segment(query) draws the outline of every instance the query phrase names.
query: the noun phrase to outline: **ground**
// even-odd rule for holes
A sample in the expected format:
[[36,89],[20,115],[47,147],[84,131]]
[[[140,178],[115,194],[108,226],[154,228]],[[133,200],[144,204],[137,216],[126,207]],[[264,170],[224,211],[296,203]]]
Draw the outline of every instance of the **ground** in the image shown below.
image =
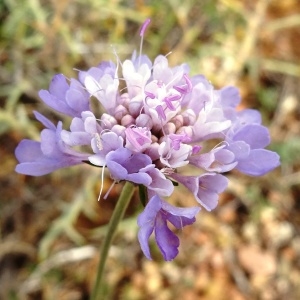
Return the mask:
[[[153,19],[145,37],[143,52],[153,58],[159,53],[168,54],[171,65],[187,62],[191,67],[191,74],[204,74],[217,87],[233,84],[239,88],[243,99],[239,108],[255,108],[261,111],[264,124],[269,127],[272,139],[269,149],[279,152],[282,166],[261,178],[250,178],[237,172],[229,173],[230,187],[221,195],[219,206],[212,212],[200,211],[196,223],[177,232],[180,238],[180,254],[173,262],[164,262],[153,240],[151,246],[153,260],[149,261],[143,255],[138,244],[136,218],[141,208],[137,193],[133,199],[111,247],[105,274],[106,299],[138,300],[201,299],[225,300],[264,299],[300,299],[300,107],[299,67],[300,3],[296,0],[278,1],[274,0],[240,1],[236,0],[192,1],[104,1],[21,1],[6,0],[0,3],[1,34],[0,45],[0,155],[1,159],[0,180],[0,299],[71,299],[88,299],[94,282],[99,258],[99,248],[104,238],[106,227],[122,188],[122,183],[115,186],[106,200],[97,201],[101,182],[99,169],[85,165],[62,170],[42,177],[31,177],[15,173],[14,149],[23,138],[39,139],[39,132],[42,128],[34,119],[32,111],[36,109],[55,121],[62,117],[49,109],[38,99],[38,90],[47,88],[51,77],[58,72],[74,77],[77,69],[86,69],[104,60],[115,59],[114,51],[123,59],[139,48],[139,27],[147,17]],[[181,206],[194,206],[195,201],[185,188],[178,187],[171,201]],[[104,191],[110,187],[111,181],[106,177]]]

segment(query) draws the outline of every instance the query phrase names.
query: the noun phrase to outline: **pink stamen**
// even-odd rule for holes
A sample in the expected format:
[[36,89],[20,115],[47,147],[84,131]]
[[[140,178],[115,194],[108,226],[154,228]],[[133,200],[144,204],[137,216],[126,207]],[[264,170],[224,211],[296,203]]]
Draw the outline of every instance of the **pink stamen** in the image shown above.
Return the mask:
[[155,98],[155,95],[154,94],[150,92],[144,91],[145,95],[150,98],[153,99]]
[[176,101],[180,99],[181,97],[181,95],[171,95],[166,97],[165,97],[163,101],[167,104],[166,105],[170,110],[175,111],[175,109],[176,109],[172,103],[172,101]]
[[164,100],[164,101],[166,105],[170,110],[175,111],[175,108],[171,102],[171,101],[167,96]]
[[126,137],[127,139],[135,149],[136,151],[140,151],[142,150],[144,145],[146,144],[150,144],[151,142],[151,135],[149,131],[141,128],[135,128],[127,127],[125,131]]
[[161,119],[166,120],[166,116],[163,108],[161,105],[159,105],[155,108],[157,112]]
[[178,86],[173,86],[174,89],[178,91],[178,92],[182,94],[186,94],[190,92],[192,89],[192,83],[191,81],[185,73],[183,76],[183,77],[186,83],[186,84]]
[[192,152],[192,154],[196,154],[200,152],[199,151],[202,149],[202,146],[197,145],[193,145]]
[[173,86],[173,88],[179,92],[179,93],[184,94],[186,93],[186,89],[185,86],[187,85],[183,85],[179,86]]
[[170,134],[169,137],[171,140],[171,145],[174,150],[179,150],[181,142],[187,143],[191,141],[191,138],[185,133],[181,134]]
[[143,37],[146,29],[147,29],[148,26],[151,21],[151,19],[146,19],[146,20],[143,24],[140,31],[140,36]]
[[184,74],[183,76],[186,82],[186,83],[188,86],[187,92],[190,92],[192,89],[192,83],[188,76],[186,75],[188,74]]
[[171,95],[167,97],[169,101],[175,101],[179,100],[182,96],[177,94],[178,95],[174,94],[176,95]]
[[157,81],[157,86],[160,88],[162,88],[163,84],[164,83],[160,80]]

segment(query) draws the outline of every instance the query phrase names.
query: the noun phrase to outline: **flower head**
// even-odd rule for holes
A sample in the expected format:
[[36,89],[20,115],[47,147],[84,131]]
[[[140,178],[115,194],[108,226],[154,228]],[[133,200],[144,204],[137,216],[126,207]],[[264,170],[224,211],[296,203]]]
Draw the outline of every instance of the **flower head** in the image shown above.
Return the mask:
[[[20,173],[37,176],[49,173],[60,168],[88,162],[93,165],[107,168],[114,182],[129,181],[137,185],[142,185],[147,189],[148,203],[144,211],[138,218],[140,243],[145,256],[150,258],[148,239],[154,230],[158,246],[167,261],[177,256],[179,240],[167,225],[168,221],[178,228],[193,223],[200,208],[175,208],[160,197],[170,197],[174,189],[173,180],[189,189],[197,202],[209,211],[217,206],[219,194],[227,187],[228,181],[222,173],[235,169],[253,176],[263,175],[280,165],[279,156],[274,152],[264,149],[270,142],[269,130],[262,125],[259,111],[248,109],[237,112],[236,108],[240,101],[239,91],[230,85],[217,91],[203,75],[190,76],[187,64],[170,67],[166,56],[158,55],[153,62],[142,52],[141,46],[139,56],[135,51],[131,58],[122,63],[104,62],[86,71],[79,71],[77,79],[68,80],[61,74],[54,76],[48,91],[42,90],[39,95],[48,106],[72,118],[69,129],[63,129],[62,121],[56,126],[42,115],[35,113],[36,117],[46,128],[41,133],[41,142],[23,140],[16,149],[16,156],[19,162],[15,170]],[[197,176],[183,175],[182,169],[191,165],[198,168],[199,172]],[[92,109],[91,101],[97,101],[102,108],[102,112]],[[145,31],[151,20],[147,20],[141,28],[140,35],[143,39]],[[208,141],[215,142],[215,146],[208,148]],[[79,151],[81,146],[90,151]]]

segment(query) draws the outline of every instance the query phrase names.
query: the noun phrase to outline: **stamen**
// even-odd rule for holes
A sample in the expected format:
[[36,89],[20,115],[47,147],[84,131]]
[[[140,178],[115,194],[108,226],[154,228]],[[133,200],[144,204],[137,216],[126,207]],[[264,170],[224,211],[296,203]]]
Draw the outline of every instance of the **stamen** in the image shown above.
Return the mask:
[[155,95],[154,94],[150,92],[144,91],[145,95],[150,98],[153,99],[155,98]]
[[231,145],[226,141],[225,140],[220,142],[211,149],[213,150],[219,147],[225,147]]
[[151,21],[150,19],[146,19],[146,20],[143,24],[140,31],[140,35],[141,39],[140,44],[139,59],[138,67],[139,66],[140,68],[141,58],[142,52],[143,40],[144,34],[146,30],[146,29]]
[[182,217],[180,216],[179,215],[181,226],[180,230],[183,230],[183,226]]
[[126,138],[131,144],[134,148],[134,151],[138,151],[138,152],[143,150],[145,145],[150,145],[152,141],[151,140],[151,135],[150,131],[144,128],[135,128],[132,126],[127,128],[126,128],[125,132]]
[[116,181],[114,181],[107,192],[103,198],[104,199],[106,200],[109,195],[109,194],[116,183]]
[[156,110],[158,114],[161,119],[166,120],[166,116],[163,108],[161,105],[157,105],[159,106],[156,106],[155,110]]
[[158,79],[157,84],[158,88],[162,88],[163,86],[163,81],[159,80]]
[[186,88],[185,90],[185,85],[180,85],[182,86],[174,86],[172,87],[180,93],[183,94],[185,94]]
[[175,173],[175,169],[170,167],[165,167],[161,169],[161,171],[164,175],[168,175],[167,176],[172,174]]
[[188,89],[187,92],[190,92],[192,89],[192,83],[188,76],[186,75],[188,74],[184,74],[183,76],[185,80],[187,85],[188,85]]
[[180,99],[181,97],[181,95],[170,95],[172,96],[168,96],[163,99],[163,100],[166,104],[169,109],[173,111],[177,110],[176,109],[171,102],[174,101],[176,101]]
[[105,166],[107,165],[103,165],[101,175],[101,186],[98,198],[98,200],[99,202],[102,194],[104,182],[104,176]]
[[175,111],[175,108],[168,97],[167,97],[162,101],[164,101],[166,105],[170,110]]
[[151,19],[146,19],[146,20],[143,24],[140,31],[140,37],[143,37],[146,29],[147,29],[148,26],[151,21]]
[[182,134],[170,134],[169,137],[171,140],[171,145],[174,150],[179,150],[180,148],[181,142],[182,142],[186,143],[191,141],[191,139],[185,132]]
[[116,57],[117,61],[115,74],[115,78],[113,79],[118,79],[118,77],[117,74],[118,76],[119,64],[120,64],[122,68],[122,63],[118,55],[117,54],[116,50],[114,46],[112,46],[113,48],[113,52]]
[[103,146],[100,135],[99,133],[95,133],[94,136],[96,140],[96,145],[97,147],[100,151],[103,150]]
[[178,92],[182,94],[186,94],[190,92],[192,89],[192,83],[191,81],[185,73],[183,76],[183,77],[186,83],[187,84],[177,86],[173,86],[174,89],[178,91]]
[[203,148],[199,145],[193,145],[192,152],[192,154],[196,154],[200,152],[199,151]]

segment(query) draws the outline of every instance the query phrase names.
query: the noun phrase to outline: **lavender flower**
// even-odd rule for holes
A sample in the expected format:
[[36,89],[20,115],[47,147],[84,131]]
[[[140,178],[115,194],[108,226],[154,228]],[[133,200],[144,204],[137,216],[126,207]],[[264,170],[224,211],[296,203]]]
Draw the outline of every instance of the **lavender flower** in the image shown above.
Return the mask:
[[[19,162],[15,170],[19,173],[36,176],[47,174],[57,169],[87,162],[93,165],[102,167],[102,174],[106,166],[114,182],[127,181],[146,187],[149,202],[137,220],[140,227],[138,236],[142,250],[147,258],[151,258],[148,243],[149,236],[154,230],[156,241],[165,260],[172,260],[178,253],[179,239],[167,226],[168,221],[178,229],[193,223],[200,207],[177,208],[160,198],[172,196],[175,181],[189,189],[197,202],[207,210],[212,210],[217,206],[219,194],[226,189],[228,182],[227,178],[221,174],[234,169],[253,176],[263,175],[280,165],[279,156],[274,152],[264,149],[270,142],[269,130],[262,125],[259,111],[248,109],[241,111],[235,110],[241,99],[238,90],[231,86],[216,90],[203,75],[190,76],[188,65],[184,64],[174,67],[169,67],[167,57],[160,55],[153,62],[140,51],[139,56],[135,53],[122,63],[104,62],[86,71],[80,71],[77,79],[70,79],[70,85],[62,74],[54,76],[48,91],[42,90],[39,95],[46,104],[57,111],[72,117],[70,129],[63,129],[62,121],[56,126],[42,115],[35,113],[36,117],[46,128],[41,133],[41,142],[26,140],[21,141],[16,150],[16,156]],[[199,169],[199,174],[195,176],[183,175],[183,169],[191,165]],[[91,101],[98,101],[104,111],[92,111]],[[150,21],[146,20],[140,33],[143,40],[145,30]],[[119,87],[121,78],[125,81],[126,89]],[[81,145],[91,150],[87,152],[79,151]],[[208,149],[212,142],[216,144]]]
[[138,224],[140,228],[138,236],[142,250],[147,258],[151,259],[150,251],[148,243],[148,239],[154,230],[157,244],[165,260],[168,261],[173,259],[178,255],[179,240],[177,236],[167,227],[167,220],[178,229],[180,229],[195,222],[195,215],[199,212],[200,208],[199,207],[183,208],[174,207],[161,199],[156,195],[150,199],[143,213],[140,214],[138,218]]

